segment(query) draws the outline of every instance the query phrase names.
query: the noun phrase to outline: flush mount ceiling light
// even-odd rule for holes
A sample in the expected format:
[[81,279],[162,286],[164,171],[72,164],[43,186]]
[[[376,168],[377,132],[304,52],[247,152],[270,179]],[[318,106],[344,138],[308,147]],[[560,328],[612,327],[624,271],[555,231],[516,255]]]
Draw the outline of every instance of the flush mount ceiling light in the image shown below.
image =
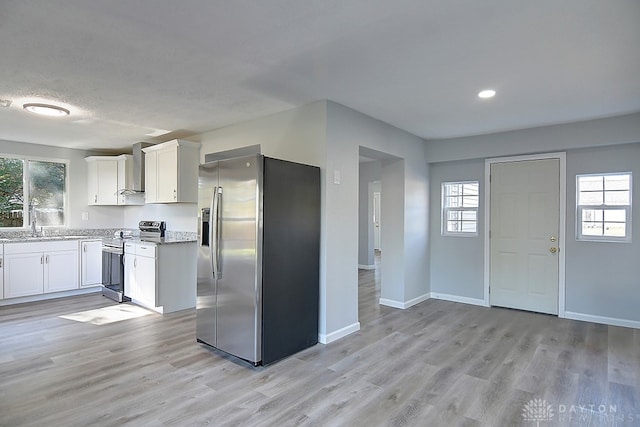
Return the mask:
[[64,108],[57,106],[49,104],[35,103],[27,103],[22,106],[27,111],[37,114],[42,115],[56,117],[60,117],[69,115],[70,111]]
[[496,91],[491,89],[486,89],[479,92],[478,95],[479,98],[486,99],[494,97],[496,93]]

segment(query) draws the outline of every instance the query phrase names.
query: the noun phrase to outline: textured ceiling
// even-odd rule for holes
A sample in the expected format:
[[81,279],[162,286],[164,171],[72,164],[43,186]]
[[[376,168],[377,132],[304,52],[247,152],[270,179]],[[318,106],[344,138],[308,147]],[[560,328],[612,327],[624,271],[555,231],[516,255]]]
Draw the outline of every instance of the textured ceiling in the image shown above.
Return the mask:
[[[10,107],[0,107],[0,139],[82,148],[117,149],[130,146],[133,142],[194,134],[324,99],[335,101],[425,138],[445,138],[589,119],[640,111],[640,0],[542,0],[529,2],[508,0],[326,0],[310,1],[288,0],[185,0],[36,1],[2,0],[0,8],[0,100],[12,101]],[[73,115],[61,119],[41,118],[21,110],[26,101],[51,101],[67,107]],[[475,93],[489,86],[499,92],[493,100],[479,100]]]

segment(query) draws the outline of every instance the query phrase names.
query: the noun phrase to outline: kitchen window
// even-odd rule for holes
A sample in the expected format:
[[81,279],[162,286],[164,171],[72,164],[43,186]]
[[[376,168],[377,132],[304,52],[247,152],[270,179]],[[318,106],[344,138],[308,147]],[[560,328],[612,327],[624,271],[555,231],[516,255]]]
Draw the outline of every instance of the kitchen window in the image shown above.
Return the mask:
[[67,163],[63,161],[14,157],[0,157],[0,228],[15,228],[28,227],[35,218],[36,226],[62,226],[66,224],[65,205],[67,182]]
[[577,240],[617,242],[631,242],[631,196],[632,176],[631,172],[618,173],[577,175],[577,191],[576,236]]
[[477,223],[479,200],[479,181],[466,181],[464,182],[446,182],[442,183],[442,235],[447,236],[477,236]]

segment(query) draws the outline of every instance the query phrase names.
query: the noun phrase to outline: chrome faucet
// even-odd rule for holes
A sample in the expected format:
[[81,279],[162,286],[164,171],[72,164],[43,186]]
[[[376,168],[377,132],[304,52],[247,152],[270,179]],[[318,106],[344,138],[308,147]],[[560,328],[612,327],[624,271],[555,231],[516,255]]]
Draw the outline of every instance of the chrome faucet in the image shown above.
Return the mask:
[[36,216],[35,209],[32,205],[31,207],[31,233],[33,237],[37,237],[38,233],[37,232],[37,221]]

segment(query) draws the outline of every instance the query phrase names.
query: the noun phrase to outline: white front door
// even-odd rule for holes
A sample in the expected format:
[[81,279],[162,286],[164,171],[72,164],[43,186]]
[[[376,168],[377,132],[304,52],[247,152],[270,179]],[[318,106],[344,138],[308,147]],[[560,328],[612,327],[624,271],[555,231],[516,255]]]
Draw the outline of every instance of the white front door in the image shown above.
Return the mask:
[[381,192],[374,192],[373,197],[373,215],[374,237],[374,250],[381,250],[380,239],[380,212]]
[[496,163],[492,163],[490,171],[490,305],[500,306],[551,314],[558,314],[559,272],[558,247],[560,212],[560,159],[544,159]]

